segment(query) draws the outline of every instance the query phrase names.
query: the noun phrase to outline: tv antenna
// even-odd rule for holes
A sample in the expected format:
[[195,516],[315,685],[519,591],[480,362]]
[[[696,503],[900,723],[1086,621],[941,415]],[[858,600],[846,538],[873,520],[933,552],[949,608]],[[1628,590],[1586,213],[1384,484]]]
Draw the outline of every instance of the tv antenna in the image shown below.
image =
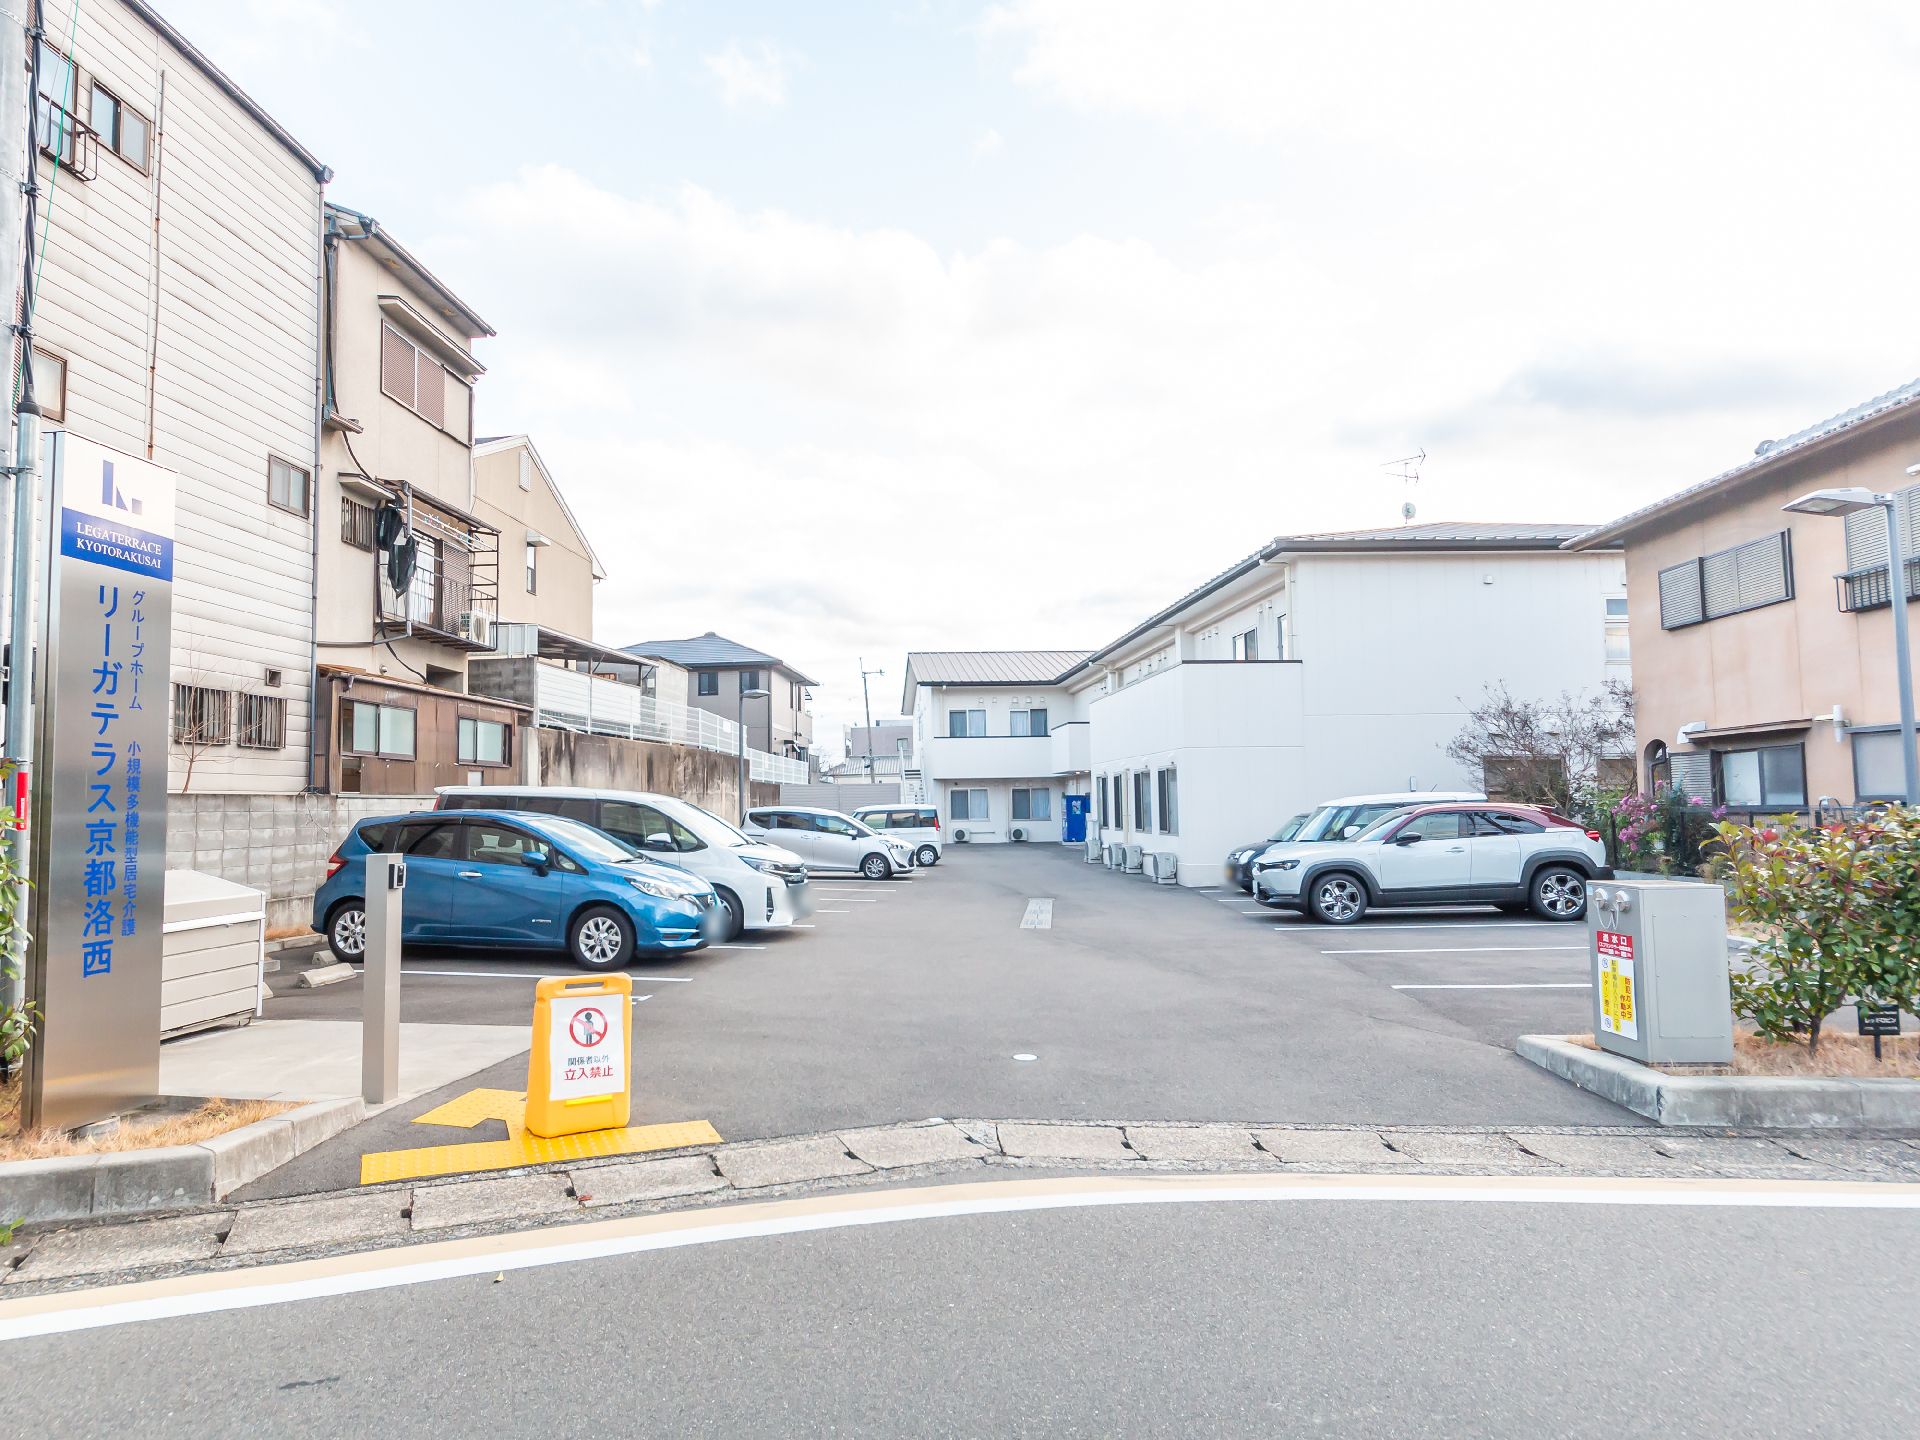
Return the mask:
[[1403,483],[1403,502],[1401,506],[1402,524],[1410,524],[1415,517],[1416,508],[1411,499],[1411,487],[1419,482],[1421,466],[1428,457],[1423,446],[1416,454],[1385,463],[1382,467]]

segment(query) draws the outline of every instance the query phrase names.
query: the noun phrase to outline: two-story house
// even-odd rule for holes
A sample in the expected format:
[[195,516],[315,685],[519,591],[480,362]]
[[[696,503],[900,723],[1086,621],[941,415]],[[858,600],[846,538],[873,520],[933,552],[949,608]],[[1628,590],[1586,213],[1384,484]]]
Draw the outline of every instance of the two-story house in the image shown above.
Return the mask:
[[1500,682],[1521,699],[1597,692],[1628,675],[1622,636],[1627,590],[1620,555],[1604,545],[1580,555],[1561,548],[1582,526],[1441,523],[1277,538],[1095,652],[922,652],[909,657],[907,698],[916,716],[916,751],[930,788],[971,840],[1097,838],[1175,854],[1183,884],[1214,884],[1227,850],[1329,797],[1353,793],[1481,786],[1487,777],[1463,774],[1445,751],[1488,685]]
[[[668,695],[662,688],[661,696],[734,722],[744,713],[749,748],[803,760],[809,755],[813,739],[810,687],[817,683],[776,657],[710,632],[687,639],[642,642],[622,647],[627,654],[642,659],[666,662],[686,675],[685,694]],[[743,700],[744,694],[757,689],[769,692],[765,698]]]
[[35,392],[47,425],[173,470],[178,478],[173,621],[171,791],[195,794],[295,794],[306,784],[313,635],[311,538],[320,347],[315,301],[327,168],[160,16],[140,0],[81,0],[38,44],[36,115],[42,192],[38,297],[33,323]]
[[1742,812],[1773,814],[1810,808],[1824,796],[1848,804],[1903,798],[1904,780],[1884,510],[1861,510],[1842,519],[1788,511],[1783,507],[1814,490],[1857,487],[1897,497],[1906,563],[1900,604],[1920,596],[1920,493],[1907,468],[1920,462],[1920,379],[1777,440],[1763,442],[1739,465],[1569,541],[1572,550],[1625,546],[1641,779],[1649,788],[1669,786]]
[[326,208],[323,314],[326,362],[320,497],[327,522],[318,526],[316,607],[320,689],[313,760],[315,786],[340,793],[426,794],[437,784],[505,778],[515,763],[513,735],[526,713],[510,703],[468,695],[467,657],[492,650],[501,586],[501,530],[475,513],[473,387],[484,370],[471,351],[475,341],[494,334],[490,326],[371,217],[331,203]]

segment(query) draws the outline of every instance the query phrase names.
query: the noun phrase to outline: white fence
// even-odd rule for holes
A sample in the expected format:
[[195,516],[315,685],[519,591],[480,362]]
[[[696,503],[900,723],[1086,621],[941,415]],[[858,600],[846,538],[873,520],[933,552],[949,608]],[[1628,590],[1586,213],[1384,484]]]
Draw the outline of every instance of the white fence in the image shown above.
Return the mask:
[[[736,723],[713,713],[648,696],[632,685],[546,664],[534,666],[538,681],[537,703],[541,723],[590,733],[693,746],[730,755],[738,754],[740,731]],[[787,784],[805,783],[809,776],[806,762],[749,748],[747,752],[751,781]]]

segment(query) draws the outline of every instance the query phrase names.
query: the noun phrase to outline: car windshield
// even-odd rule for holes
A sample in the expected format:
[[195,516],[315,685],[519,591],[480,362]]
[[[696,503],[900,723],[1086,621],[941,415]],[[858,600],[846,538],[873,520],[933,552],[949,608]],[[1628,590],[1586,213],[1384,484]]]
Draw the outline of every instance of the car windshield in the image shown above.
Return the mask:
[[752,839],[718,816],[686,801],[675,801],[669,814],[708,843],[735,848],[766,842]]
[[649,857],[644,857],[636,850],[604,832],[582,822],[560,817],[543,816],[540,827],[542,831],[565,846],[577,859],[593,863],[617,863],[645,859],[652,863]]
[[1305,812],[1294,815],[1269,837],[1271,843],[1280,843],[1294,840],[1298,838],[1311,812]]
[[1310,812],[1296,834],[1290,838],[1297,841],[1339,841],[1355,837],[1345,834],[1349,826],[1367,828],[1383,816],[1405,808],[1408,802],[1400,801],[1360,802],[1323,805]]

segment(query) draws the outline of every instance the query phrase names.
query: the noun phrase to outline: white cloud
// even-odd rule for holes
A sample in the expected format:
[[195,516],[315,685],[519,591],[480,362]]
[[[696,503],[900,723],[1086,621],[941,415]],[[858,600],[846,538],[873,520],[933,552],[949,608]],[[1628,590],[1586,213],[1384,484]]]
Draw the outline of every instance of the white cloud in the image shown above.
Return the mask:
[[643,71],[651,69],[652,63],[652,57],[650,49],[645,42],[636,42],[632,47],[629,53],[629,62],[632,68]]
[[737,41],[730,41],[723,50],[704,57],[704,63],[724,103],[731,109],[752,105],[781,106],[786,102],[789,72],[799,63],[797,57],[762,39],[747,48]]
[[1004,138],[998,130],[992,127],[983,127],[977,133],[970,147],[970,154],[973,161],[979,163],[990,159],[1000,154],[1004,148]]

